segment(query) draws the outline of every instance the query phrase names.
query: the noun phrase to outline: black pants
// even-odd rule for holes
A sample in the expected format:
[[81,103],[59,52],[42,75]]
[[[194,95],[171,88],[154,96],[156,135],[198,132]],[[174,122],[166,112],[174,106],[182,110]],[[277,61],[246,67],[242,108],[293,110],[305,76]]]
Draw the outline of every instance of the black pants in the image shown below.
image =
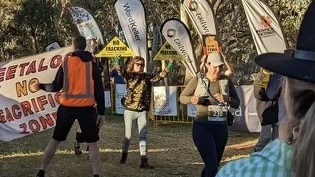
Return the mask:
[[195,121],[193,124],[193,133],[192,131],[193,140],[200,154],[205,165],[205,166],[201,174],[201,177],[213,177],[217,174],[219,164],[221,160],[228,137],[228,129],[226,124],[216,124],[197,122]]
[[83,136],[82,138],[84,142],[89,142],[87,143],[99,141],[99,138],[98,133],[96,125],[96,112],[94,107],[93,106],[87,107],[69,107],[60,105],[57,112],[57,117],[56,124],[53,135],[53,138],[58,141],[65,141],[71,128],[75,120],[77,119],[81,129]]

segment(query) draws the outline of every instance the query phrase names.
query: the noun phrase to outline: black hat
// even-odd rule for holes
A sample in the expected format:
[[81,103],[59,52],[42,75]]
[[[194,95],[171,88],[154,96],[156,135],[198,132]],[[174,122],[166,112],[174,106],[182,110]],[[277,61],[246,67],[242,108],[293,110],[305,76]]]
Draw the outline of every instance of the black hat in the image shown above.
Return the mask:
[[260,66],[266,69],[279,74],[301,80],[309,82],[315,82],[315,18],[314,20],[315,14],[315,2],[312,1],[307,10],[302,21],[297,41],[296,48],[291,55],[283,53],[267,53],[259,55],[255,58],[255,63]]

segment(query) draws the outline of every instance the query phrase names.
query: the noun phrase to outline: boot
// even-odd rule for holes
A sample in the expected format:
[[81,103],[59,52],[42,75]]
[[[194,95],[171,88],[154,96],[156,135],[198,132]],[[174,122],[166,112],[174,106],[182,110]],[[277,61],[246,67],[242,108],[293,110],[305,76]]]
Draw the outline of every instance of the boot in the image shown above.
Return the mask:
[[45,171],[43,170],[39,170],[36,176],[37,177],[45,177]]
[[76,140],[74,147],[75,154],[76,156],[80,156],[82,153],[82,151],[80,149],[80,143],[77,141]]
[[145,157],[141,157],[141,162],[140,169],[153,169],[154,167],[153,166],[148,164],[148,159]]
[[129,153],[123,152],[120,160],[120,164],[126,164],[126,161],[128,154]]

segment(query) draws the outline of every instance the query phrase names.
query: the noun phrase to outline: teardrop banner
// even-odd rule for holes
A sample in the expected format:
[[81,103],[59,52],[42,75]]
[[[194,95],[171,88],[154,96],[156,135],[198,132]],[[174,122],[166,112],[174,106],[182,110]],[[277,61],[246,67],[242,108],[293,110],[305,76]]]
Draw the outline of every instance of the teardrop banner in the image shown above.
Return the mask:
[[146,23],[145,12],[143,3],[139,0],[117,0],[114,5],[119,21],[120,25],[122,29],[128,45],[136,56],[140,56],[144,58],[146,64],[143,72],[147,72],[147,67],[149,58],[148,55],[147,34]]
[[196,76],[197,70],[195,57],[191,41],[191,36],[189,31],[185,24],[179,20],[174,18],[172,18],[165,21],[164,22],[161,27],[161,32],[164,37],[169,44],[180,54],[183,56],[184,60],[182,61],[185,66],[193,77]]

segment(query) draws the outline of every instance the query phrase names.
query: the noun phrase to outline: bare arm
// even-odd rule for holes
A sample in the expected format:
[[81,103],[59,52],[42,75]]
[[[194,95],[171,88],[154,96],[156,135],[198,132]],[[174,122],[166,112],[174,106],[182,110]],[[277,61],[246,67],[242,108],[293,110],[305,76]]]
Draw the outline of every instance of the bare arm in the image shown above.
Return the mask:
[[170,61],[165,69],[161,72],[155,75],[152,75],[150,81],[154,83],[155,82],[157,82],[161,80],[165,77],[167,76],[168,72],[172,69],[174,65],[174,61]]
[[221,54],[223,58],[224,63],[227,69],[224,74],[225,75],[230,78],[231,77],[234,75],[234,69],[233,68],[226,59],[225,55],[222,53]]

